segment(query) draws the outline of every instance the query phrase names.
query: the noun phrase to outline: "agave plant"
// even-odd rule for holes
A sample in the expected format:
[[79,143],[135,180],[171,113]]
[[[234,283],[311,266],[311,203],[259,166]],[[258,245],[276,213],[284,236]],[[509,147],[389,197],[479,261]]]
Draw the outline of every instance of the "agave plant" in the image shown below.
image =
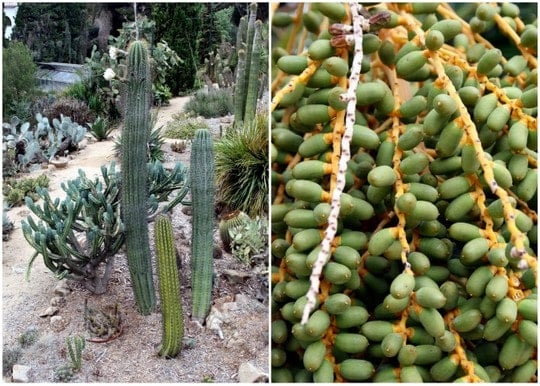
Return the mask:
[[216,156],[216,184],[219,188],[218,198],[233,210],[241,210],[253,217],[263,214],[267,210],[268,176],[267,168],[268,162],[267,118],[265,114],[258,114],[253,122],[247,124],[240,130],[230,130],[215,144]]

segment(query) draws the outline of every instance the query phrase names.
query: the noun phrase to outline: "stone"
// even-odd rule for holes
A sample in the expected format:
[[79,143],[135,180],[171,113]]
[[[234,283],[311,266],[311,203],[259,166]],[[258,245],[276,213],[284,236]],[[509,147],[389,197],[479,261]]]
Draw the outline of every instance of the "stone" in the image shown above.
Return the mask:
[[54,307],[58,307],[62,305],[65,301],[63,297],[59,296],[54,296],[50,301],[50,305]]
[[56,314],[59,310],[58,307],[54,306],[49,306],[49,307],[40,313],[39,316],[42,317],[52,316]]
[[268,379],[268,375],[260,369],[255,366],[250,362],[246,362],[239,365],[238,375],[240,383],[245,383],[264,382]]
[[206,319],[206,324],[207,328],[216,332],[220,339],[224,339],[223,333],[221,328],[224,320],[223,314],[215,307],[211,307],[209,314]]
[[69,324],[68,321],[61,316],[59,315],[55,315],[50,318],[50,325],[52,329],[56,332],[59,332],[65,329],[68,324]]
[[252,275],[248,272],[244,272],[236,270],[230,269],[226,269],[222,271],[227,280],[233,283],[242,283]]
[[30,382],[29,373],[32,367],[24,365],[16,364],[13,366],[12,373],[12,378],[13,382],[20,383],[28,383]]
[[60,297],[64,297],[70,294],[71,290],[70,290],[66,280],[61,280],[56,286],[54,290],[54,294],[60,296]]

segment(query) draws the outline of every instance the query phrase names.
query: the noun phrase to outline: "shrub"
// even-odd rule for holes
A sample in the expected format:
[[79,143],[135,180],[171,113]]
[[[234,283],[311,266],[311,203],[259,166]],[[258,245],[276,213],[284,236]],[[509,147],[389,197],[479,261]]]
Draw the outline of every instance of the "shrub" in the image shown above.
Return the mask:
[[173,116],[173,120],[168,122],[163,130],[163,136],[166,138],[192,140],[196,130],[202,128],[209,128],[205,121],[203,120],[192,118],[187,115],[188,114],[178,113]]
[[36,77],[37,67],[32,58],[32,54],[28,48],[21,42],[13,41],[3,52],[3,84],[2,88],[3,92],[3,120],[6,121],[6,117],[11,117],[19,107],[21,103],[28,102],[32,100],[38,92]]
[[99,141],[106,140],[114,129],[114,128],[106,118],[99,117],[92,123],[86,123],[90,129],[90,133]]
[[47,117],[52,121],[54,118],[61,119],[62,114],[65,117],[70,117],[75,122],[83,124],[95,121],[95,113],[90,110],[88,106],[84,101],[70,97],[61,97],[53,102],[42,114]]
[[232,255],[241,262],[245,264],[252,264],[254,256],[262,254],[265,250],[268,242],[267,237],[266,221],[258,217],[254,219],[248,217],[239,225],[230,229],[231,245]]
[[216,144],[216,186],[218,186],[218,198],[232,209],[242,210],[252,217],[263,214],[267,208],[268,180],[268,150],[267,121],[266,114],[258,114],[255,121],[239,130],[229,130]]
[[200,90],[194,94],[194,95],[185,106],[184,111],[190,113],[207,118],[211,118],[225,116],[233,113],[234,109],[234,104],[231,89],[212,89],[210,90]]

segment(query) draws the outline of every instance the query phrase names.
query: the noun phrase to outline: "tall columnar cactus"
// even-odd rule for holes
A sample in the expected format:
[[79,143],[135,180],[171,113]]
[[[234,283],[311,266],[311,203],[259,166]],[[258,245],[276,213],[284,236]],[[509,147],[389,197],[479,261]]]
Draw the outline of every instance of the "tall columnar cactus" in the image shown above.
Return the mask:
[[213,222],[214,174],[214,166],[213,143],[210,132],[206,129],[197,129],[192,147],[190,172],[193,215],[192,228],[192,253],[191,257],[192,279],[192,319],[203,321],[209,311],[211,300],[213,265]]
[[150,121],[150,109],[151,86],[149,75],[148,53],[143,42],[137,41],[130,45],[128,56],[128,74],[125,125],[122,141],[123,150],[122,159],[122,214],[126,229],[126,249],[133,289],[138,310],[143,315],[151,313],[154,309],[156,304],[156,298],[152,275],[151,259],[148,236],[146,212],[147,190],[147,154],[146,150]]
[[171,221],[167,215],[160,215],[156,218],[155,229],[155,241],[157,257],[157,262],[162,313],[163,333],[162,341],[158,355],[169,358],[174,357],[181,351],[184,328],[182,307],[180,299],[180,287],[177,263]]
[[262,39],[261,35],[262,29],[262,22],[258,19],[255,23],[252,50],[250,57],[249,71],[246,75],[248,76],[244,114],[243,122],[251,122],[254,120],[256,111],[258,95],[259,95],[259,74],[261,65],[262,45]]

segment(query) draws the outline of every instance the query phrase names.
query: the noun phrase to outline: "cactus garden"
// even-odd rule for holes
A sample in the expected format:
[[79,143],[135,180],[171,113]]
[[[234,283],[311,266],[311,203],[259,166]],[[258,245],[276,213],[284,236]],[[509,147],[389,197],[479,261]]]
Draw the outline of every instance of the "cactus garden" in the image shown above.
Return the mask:
[[[105,5],[36,4],[20,6],[11,42],[3,42],[14,58],[4,58],[4,94],[3,139],[3,373],[4,382],[139,382],[261,382],[269,379],[268,226],[268,100],[268,6],[264,4],[123,4]],[[27,60],[26,72],[33,73],[32,60],[82,63],[81,81],[61,90],[40,90],[29,76],[25,85],[16,82],[19,72],[10,60]],[[33,29],[49,35],[53,45],[35,43],[27,32]],[[33,21],[36,12],[44,15],[50,24],[48,30]],[[207,63],[227,67],[226,83]],[[68,7],[71,17],[57,19]],[[251,87],[237,88],[239,78]],[[220,59],[225,49],[233,55]]]
[[273,4],[272,13],[272,84],[271,121],[272,207],[271,361],[273,382],[538,382],[537,342],[537,7],[524,4],[500,3],[451,4],[441,3],[332,3]]

